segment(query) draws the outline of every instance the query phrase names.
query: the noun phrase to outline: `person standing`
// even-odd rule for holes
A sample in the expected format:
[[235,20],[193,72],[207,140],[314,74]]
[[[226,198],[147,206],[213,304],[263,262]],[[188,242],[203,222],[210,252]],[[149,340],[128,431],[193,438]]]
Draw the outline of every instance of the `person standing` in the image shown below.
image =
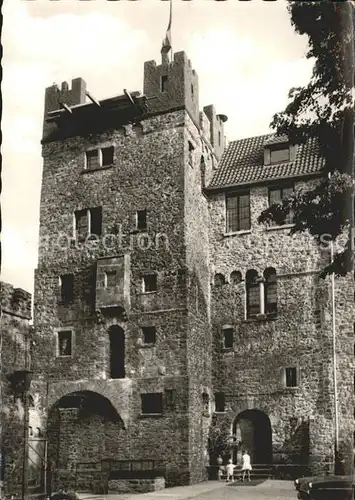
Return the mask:
[[230,482],[228,481],[234,482],[234,472],[235,466],[232,461],[232,459],[229,459],[228,463],[226,467],[227,477],[226,482]]
[[248,481],[250,482],[250,472],[252,469],[250,456],[247,451],[248,450],[245,450],[242,456],[242,481],[244,482],[245,477],[246,473],[248,477]]
[[217,464],[218,468],[217,472],[218,476],[218,480],[221,480],[223,473],[224,469],[223,464],[223,459],[221,455],[220,454],[217,458]]

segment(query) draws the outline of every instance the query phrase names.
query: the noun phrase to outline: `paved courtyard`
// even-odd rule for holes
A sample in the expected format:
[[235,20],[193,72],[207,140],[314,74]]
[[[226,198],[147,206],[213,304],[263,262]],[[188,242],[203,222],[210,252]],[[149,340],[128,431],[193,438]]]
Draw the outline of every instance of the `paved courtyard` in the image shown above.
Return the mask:
[[223,482],[212,481],[201,483],[196,485],[170,488],[160,491],[143,494],[129,494],[98,496],[80,495],[81,500],[187,500],[191,499],[200,500],[263,500],[271,499],[276,500],[297,500],[297,495],[291,481],[267,480],[259,484],[244,485],[240,484],[227,485]]

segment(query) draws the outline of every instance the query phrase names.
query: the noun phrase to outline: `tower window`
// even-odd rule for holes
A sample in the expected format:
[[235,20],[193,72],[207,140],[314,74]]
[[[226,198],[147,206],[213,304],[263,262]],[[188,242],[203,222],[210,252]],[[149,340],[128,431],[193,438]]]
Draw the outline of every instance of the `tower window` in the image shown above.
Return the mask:
[[188,159],[190,166],[193,166],[193,152],[195,148],[194,147],[191,141],[188,141]]
[[206,166],[205,161],[203,156],[201,156],[200,167],[201,183],[201,187],[202,189],[205,187],[206,183]]
[[68,274],[60,276],[61,300],[64,303],[69,303],[73,301],[74,291],[74,275],[72,274]]
[[84,242],[87,237],[91,234],[93,235],[100,236],[102,231],[102,207],[97,207],[93,208],[75,211],[75,236],[79,242]]
[[215,392],[214,398],[215,396],[215,412],[225,412],[225,397],[224,393],[220,392],[216,393]]
[[113,379],[121,378],[125,378],[125,336],[124,332],[121,327],[116,326],[112,326],[109,330],[110,358],[109,362],[110,366],[110,378]]
[[221,133],[222,132],[218,131],[218,145],[221,146]]
[[194,87],[192,83],[191,85],[191,91],[192,99],[194,96]]
[[[187,280],[187,273],[185,269],[181,268],[180,267],[177,271],[177,285],[181,287],[182,287],[186,286]],[[355,326],[354,328],[354,333],[355,331]]]
[[161,414],[163,411],[163,397],[162,393],[149,393],[145,394],[141,394],[141,408],[142,414]]
[[117,284],[117,272],[115,271],[106,271],[105,274],[104,278],[105,282],[105,288],[112,288],[116,286]]
[[239,194],[227,194],[226,197],[226,229],[227,233],[250,229],[250,200],[249,193],[243,193]]
[[204,412],[209,414],[210,410],[209,400],[209,396],[208,393],[204,392],[202,395],[203,409]]
[[143,276],[143,293],[152,292],[156,291],[157,289],[157,275],[155,274],[151,274]]
[[93,150],[86,151],[85,156],[86,161],[85,164],[85,169],[90,170],[97,169],[104,166],[109,166],[113,164],[114,152],[114,146],[109,146],[109,147],[93,149]]
[[297,371],[296,367],[288,367],[286,368],[285,369],[285,383],[286,387],[297,387],[298,385],[297,375]]
[[155,326],[144,326],[146,327],[142,327],[143,340],[144,344],[155,344],[156,342],[156,330]]
[[175,402],[175,390],[173,389],[166,389],[165,392],[165,405],[167,409],[173,409]]
[[145,210],[138,210],[136,214],[136,225],[138,230],[146,230],[147,228],[147,211]]
[[58,348],[57,355],[58,357],[67,356],[71,356],[72,354],[72,333],[71,329],[66,331],[60,331],[57,333],[58,337]]
[[163,92],[167,90],[167,88],[168,76],[166,75],[162,75],[161,78],[161,92]]
[[225,349],[229,349],[233,348],[233,342],[234,332],[233,328],[224,328],[223,331],[223,345]]
[[90,224],[89,228],[90,230],[90,234],[99,235],[97,236],[101,235],[102,229],[102,209],[101,207],[97,207],[89,210],[90,216]]

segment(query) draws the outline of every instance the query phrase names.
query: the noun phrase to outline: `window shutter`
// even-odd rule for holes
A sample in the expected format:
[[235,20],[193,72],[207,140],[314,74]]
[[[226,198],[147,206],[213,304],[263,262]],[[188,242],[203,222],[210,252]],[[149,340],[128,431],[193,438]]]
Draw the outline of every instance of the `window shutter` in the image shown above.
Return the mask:
[[88,213],[86,209],[84,210],[80,210],[75,212],[76,233],[78,241],[81,242],[85,241],[86,238],[88,233]]
[[91,150],[86,152],[86,166],[88,170],[93,169],[95,169],[99,167],[99,150],[97,149],[93,150]]
[[93,234],[99,236],[102,234],[102,209],[101,207],[98,207],[90,209],[91,217],[91,223],[90,234]]
[[102,154],[102,166],[108,166],[113,164],[113,160],[114,150],[113,146],[105,148],[102,148],[101,152]]

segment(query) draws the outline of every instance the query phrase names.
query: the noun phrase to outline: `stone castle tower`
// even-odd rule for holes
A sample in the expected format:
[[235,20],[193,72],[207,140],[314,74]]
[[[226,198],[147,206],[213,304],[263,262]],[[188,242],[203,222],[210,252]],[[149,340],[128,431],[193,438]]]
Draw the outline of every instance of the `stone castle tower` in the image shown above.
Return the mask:
[[41,196],[39,263],[35,278],[34,316],[37,346],[33,355],[34,387],[44,395],[42,413],[48,421],[48,456],[58,469],[74,469],[77,463],[105,460],[153,460],[164,462],[170,484],[196,482],[205,478],[208,436],[211,417],[209,407],[213,398],[211,373],[212,363],[208,242],[208,201],[203,192],[224,149],[223,115],[217,115],[212,105],[199,112],[197,76],[184,52],[174,53],[173,61],[157,65],[153,60],[144,64],[144,94],[126,92],[113,99],[86,102],[86,83],[80,79],[73,80],[71,90],[65,82],[59,90],[55,85],[46,90],[43,141],[43,180]]
[[[46,89],[43,135],[43,177],[41,197],[39,262],[35,277],[34,315],[36,344],[33,354],[33,391],[48,442],[48,461],[55,470],[54,484],[87,484],[89,475],[93,490],[104,477],[119,477],[119,467],[164,468],[167,484],[185,484],[206,479],[206,466],[214,461],[218,452],[239,460],[242,448],[248,447],[253,461],[271,472],[273,464],[292,463],[302,472],[305,467],[331,469],[334,456],[334,417],[338,419],[338,446],[347,458],[352,454],[353,428],[353,312],[348,305],[353,299],[353,279],[319,280],[318,273],[329,253],[321,251],[307,235],[291,239],[287,234],[290,225],[266,228],[256,222],[261,210],[296,188],[312,184],[322,177],[322,164],[314,143],[295,148],[285,138],[265,136],[233,141],[226,150],[223,127],[227,117],[216,113],[213,106],[199,107],[198,77],[184,51],[158,65],[153,60],[144,64],[144,93],[124,91],[120,96],[97,102],[81,79]],[[334,387],[334,331],[336,336],[338,387]],[[332,307],[333,296],[336,319],[334,330]]]

